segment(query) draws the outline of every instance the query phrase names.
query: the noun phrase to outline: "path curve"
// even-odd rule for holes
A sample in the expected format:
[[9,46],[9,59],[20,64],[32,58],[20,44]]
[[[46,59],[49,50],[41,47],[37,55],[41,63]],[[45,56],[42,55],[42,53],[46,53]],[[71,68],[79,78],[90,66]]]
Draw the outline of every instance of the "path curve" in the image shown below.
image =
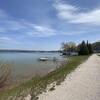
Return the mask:
[[57,86],[55,90],[50,92],[50,91],[46,93],[44,93],[40,95],[39,96],[39,100],[100,100],[100,57],[95,54],[91,56],[87,61],[80,65],[79,66],[76,70],[67,76],[65,80],[61,85]]

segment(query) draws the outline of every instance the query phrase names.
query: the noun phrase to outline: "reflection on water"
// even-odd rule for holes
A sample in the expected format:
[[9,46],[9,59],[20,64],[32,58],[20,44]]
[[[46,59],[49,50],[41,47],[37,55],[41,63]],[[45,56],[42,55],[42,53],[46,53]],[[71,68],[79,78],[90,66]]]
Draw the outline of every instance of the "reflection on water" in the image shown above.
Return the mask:
[[[36,75],[44,75],[53,70],[59,65],[61,60],[62,60],[62,56],[61,58],[60,53],[42,53],[36,52],[38,53],[34,52],[36,53],[0,53],[0,61],[1,65],[3,63],[7,63],[11,65],[12,73],[12,77],[14,81],[19,80],[25,79],[29,77],[32,77]],[[45,62],[39,61],[37,60],[42,57],[48,57],[49,59],[49,61],[43,61]],[[55,61],[51,60],[55,57],[59,60]]]

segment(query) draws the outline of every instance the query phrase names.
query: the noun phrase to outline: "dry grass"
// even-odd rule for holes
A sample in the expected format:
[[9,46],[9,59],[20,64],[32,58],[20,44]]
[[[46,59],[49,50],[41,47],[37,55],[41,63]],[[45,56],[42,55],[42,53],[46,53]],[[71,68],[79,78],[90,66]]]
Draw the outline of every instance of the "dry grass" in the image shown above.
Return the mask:
[[11,69],[9,64],[1,64],[0,67],[0,88],[4,87],[7,82],[9,81],[11,74]]

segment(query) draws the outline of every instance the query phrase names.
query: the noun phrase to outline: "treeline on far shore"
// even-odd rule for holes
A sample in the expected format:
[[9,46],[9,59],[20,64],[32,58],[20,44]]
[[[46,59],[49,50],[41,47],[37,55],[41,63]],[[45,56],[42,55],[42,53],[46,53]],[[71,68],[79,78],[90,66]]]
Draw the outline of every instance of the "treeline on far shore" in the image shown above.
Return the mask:
[[45,50],[12,50],[4,49],[0,49],[0,52],[10,52],[14,53],[18,52],[18,53],[22,52],[27,53],[32,53],[36,52],[45,53],[45,52],[49,53],[50,52],[51,53],[60,52],[60,50],[53,50],[49,51]]
[[77,45],[73,42],[70,42],[62,43],[61,50],[64,56],[65,55],[71,55],[73,53],[77,55],[86,55],[93,54],[95,51],[95,53],[99,53],[100,51],[100,42],[90,43],[88,41],[84,42],[86,41],[82,41],[81,43]]

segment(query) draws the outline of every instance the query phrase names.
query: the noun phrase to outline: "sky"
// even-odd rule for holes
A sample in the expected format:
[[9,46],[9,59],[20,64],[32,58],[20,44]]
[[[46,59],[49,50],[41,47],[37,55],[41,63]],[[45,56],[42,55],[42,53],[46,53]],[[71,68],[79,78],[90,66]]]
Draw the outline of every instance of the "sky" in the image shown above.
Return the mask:
[[36,50],[56,50],[60,49],[62,41],[63,42],[75,41],[78,45],[82,40],[89,40],[89,42],[91,42],[100,41],[100,0],[0,0],[0,49],[17,49]]

